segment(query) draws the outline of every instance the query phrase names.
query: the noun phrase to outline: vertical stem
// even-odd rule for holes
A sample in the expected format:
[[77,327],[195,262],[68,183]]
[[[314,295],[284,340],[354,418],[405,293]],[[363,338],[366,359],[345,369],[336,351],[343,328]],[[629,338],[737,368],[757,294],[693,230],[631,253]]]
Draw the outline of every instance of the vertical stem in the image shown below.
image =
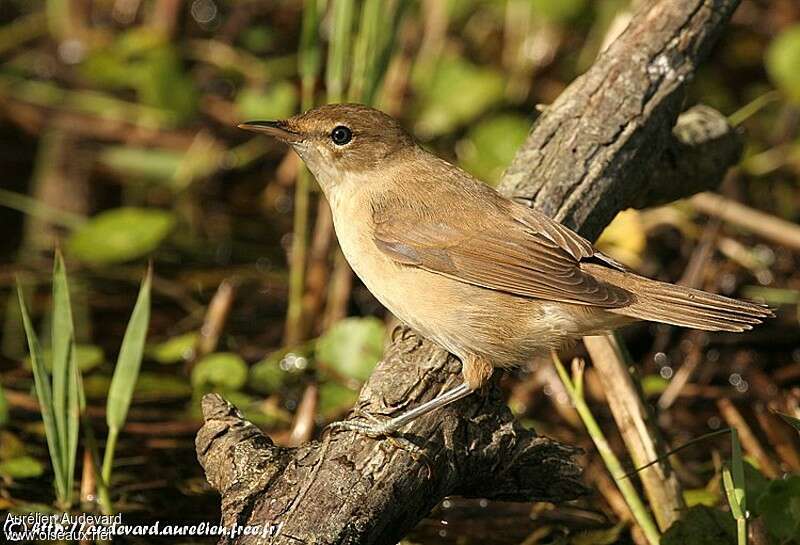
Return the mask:
[[[304,335],[303,296],[305,279],[310,174],[304,165],[300,167],[295,188],[294,211],[293,222],[294,228],[290,258],[289,297],[284,342],[288,345],[296,344],[301,341]],[[302,86],[302,110],[310,109],[314,103],[314,92],[319,68],[318,17],[318,0],[306,0],[304,14],[299,57]]]
[[553,352],[553,360],[559,375],[572,401],[588,432],[611,475],[629,507],[633,515],[648,541],[652,545],[658,545],[660,541],[660,535],[653,520],[639,496],[630,479],[626,475],[619,460],[611,448],[600,427],[590,410],[583,395],[582,379],[583,373],[583,364],[579,364],[573,372],[575,381],[571,379],[557,355]]
[[669,462],[659,430],[652,417],[636,380],[630,371],[632,365],[621,341],[614,335],[585,337],[584,342],[603,385],[609,407],[635,467],[640,467],[654,460],[662,460],[642,470],[640,476],[645,493],[660,529],[664,531],[674,523],[685,509],[681,486]]
[[110,485],[110,481],[116,445],[119,432],[119,428],[110,428],[107,439],[103,462],[102,473],[101,472],[102,479],[106,486]]
[[353,28],[353,15],[354,9],[353,0],[334,0],[333,7],[333,26],[332,37],[329,48],[326,70],[326,83],[327,99],[329,103],[337,103],[343,101],[347,72],[347,64],[350,59],[351,39]]
[[84,413],[81,417],[82,423],[81,429],[84,431],[84,442],[86,446],[86,450],[90,453],[92,461],[92,469],[95,474],[95,483],[98,501],[101,511],[105,515],[113,515],[114,513],[107,482],[102,475],[101,471],[98,446],[90,420]]
[[738,518],[736,522],[737,522],[737,545],[747,545],[747,522],[745,518]]

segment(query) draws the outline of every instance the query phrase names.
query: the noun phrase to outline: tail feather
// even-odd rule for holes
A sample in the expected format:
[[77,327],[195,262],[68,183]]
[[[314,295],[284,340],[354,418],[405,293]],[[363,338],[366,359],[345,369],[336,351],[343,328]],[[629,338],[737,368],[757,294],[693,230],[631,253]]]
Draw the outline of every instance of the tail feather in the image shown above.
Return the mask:
[[616,270],[600,265],[586,263],[585,270],[597,278],[635,293],[636,299],[632,304],[607,311],[633,318],[710,331],[724,331],[739,332],[751,329],[766,318],[774,316],[773,311],[765,305],[730,298],[694,289],[652,280],[632,273]]

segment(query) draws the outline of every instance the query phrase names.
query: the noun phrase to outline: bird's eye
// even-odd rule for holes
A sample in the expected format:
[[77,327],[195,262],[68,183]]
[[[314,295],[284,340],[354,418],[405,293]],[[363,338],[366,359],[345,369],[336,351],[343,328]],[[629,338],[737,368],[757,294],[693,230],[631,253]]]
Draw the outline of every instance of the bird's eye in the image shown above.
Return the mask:
[[334,143],[339,146],[345,145],[351,141],[352,137],[352,131],[348,127],[340,125],[334,128],[331,133],[331,138]]

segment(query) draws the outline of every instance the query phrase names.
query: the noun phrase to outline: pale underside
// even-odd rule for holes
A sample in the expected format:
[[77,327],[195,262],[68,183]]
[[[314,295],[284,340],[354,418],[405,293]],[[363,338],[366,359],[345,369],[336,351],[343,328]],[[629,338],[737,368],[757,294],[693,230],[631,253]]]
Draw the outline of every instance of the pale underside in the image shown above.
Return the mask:
[[[501,367],[526,364],[533,355],[557,348],[582,335],[602,332],[629,320],[605,310],[629,304],[634,298],[628,291],[595,278],[580,268],[580,260],[593,260],[611,267],[620,266],[596,251],[588,241],[538,213],[500,197],[496,192],[437,158],[430,182],[412,195],[394,183],[376,184],[366,180],[350,180],[347,199],[331,199],[336,229],[342,250],[356,273],[375,296],[402,321],[465,361],[477,356]],[[459,201],[453,201],[452,194],[461,194]]]

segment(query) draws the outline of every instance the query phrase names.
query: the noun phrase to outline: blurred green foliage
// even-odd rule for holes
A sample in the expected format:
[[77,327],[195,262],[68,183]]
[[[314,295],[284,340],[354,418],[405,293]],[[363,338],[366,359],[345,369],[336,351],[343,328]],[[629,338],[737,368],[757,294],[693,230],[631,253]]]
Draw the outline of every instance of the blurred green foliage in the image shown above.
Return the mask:
[[41,476],[44,472],[44,465],[36,459],[30,456],[21,456],[0,462],[0,475],[12,478],[21,479]]
[[140,178],[146,181],[161,182],[169,181],[174,178],[184,157],[184,153],[163,149],[157,149],[128,146],[108,146],[99,154],[98,159],[103,165],[111,169],[120,175]]
[[367,379],[382,355],[385,335],[385,327],[382,321],[373,317],[349,318],[337,322],[318,339],[316,345],[316,358],[333,369],[338,373],[346,377],[363,381]]
[[174,215],[169,211],[150,208],[125,207],[105,211],[92,218],[74,232],[68,239],[66,248],[69,254],[85,262],[97,264],[106,264],[124,262],[148,255],[162,242],[172,229],[175,223]]
[[730,515],[714,508],[703,505],[698,505],[689,509],[681,519],[670,527],[664,534],[661,541],[661,545],[734,545],[736,541],[736,531],[734,522]]
[[436,61],[434,65],[422,65],[416,69],[413,79],[414,88],[417,95],[414,106],[416,122],[415,129],[422,138],[429,139],[451,132],[473,121],[488,109],[502,102],[504,90],[504,78],[500,72],[491,68],[478,66],[460,57],[448,56]]
[[800,25],[796,25],[783,31],[770,45],[766,55],[766,67],[775,84],[791,99],[800,104]]
[[[76,344],[74,348],[74,353],[78,367],[83,372],[87,372],[103,364],[105,360],[104,352],[102,348],[96,345]],[[48,371],[52,371],[52,350],[48,348],[43,348],[42,353],[43,360],[45,367]],[[25,360],[26,367],[31,368],[31,359],[29,355]]]
[[198,333],[193,331],[172,337],[162,342],[154,344],[148,345],[146,349],[146,355],[150,358],[159,363],[167,365],[189,360],[192,356],[199,337]]
[[103,47],[94,48],[81,65],[81,70],[84,76],[99,87],[111,90],[130,89],[135,90],[138,100],[143,104],[171,112],[175,123],[183,123],[192,118],[196,112],[198,95],[193,80],[184,72],[180,54],[176,48],[163,34],[149,28],[134,28],[114,36],[111,42]]
[[510,163],[516,150],[522,145],[530,129],[530,120],[522,116],[513,114],[500,114],[480,121],[469,129],[464,139],[458,143],[457,150],[460,166],[478,178],[493,186],[498,183],[505,169]]
[[267,120],[284,119],[295,113],[298,105],[298,96],[295,86],[287,81],[275,83],[264,90],[249,88],[242,89],[237,96],[235,102],[238,116],[244,120]]
[[193,387],[201,391],[233,391],[241,389],[247,383],[248,371],[248,366],[241,357],[233,353],[227,352],[209,354],[198,361],[192,370],[191,379]]
[[[148,371],[142,371],[139,375],[133,393],[133,402],[156,402],[181,401],[190,398],[193,392],[191,384],[184,378],[171,374]],[[97,401],[102,401],[107,398],[112,376],[105,374],[95,374],[84,377],[84,387],[87,398]]]
[[587,0],[531,0],[531,5],[535,15],[553,23],[566,24],[585,13],[587,5]]
[[770,535],[783,545],[800,544],[800,476],[795,475],[782,479],[778,479],[771,481],[757,501],[758,511],[763,518]]

